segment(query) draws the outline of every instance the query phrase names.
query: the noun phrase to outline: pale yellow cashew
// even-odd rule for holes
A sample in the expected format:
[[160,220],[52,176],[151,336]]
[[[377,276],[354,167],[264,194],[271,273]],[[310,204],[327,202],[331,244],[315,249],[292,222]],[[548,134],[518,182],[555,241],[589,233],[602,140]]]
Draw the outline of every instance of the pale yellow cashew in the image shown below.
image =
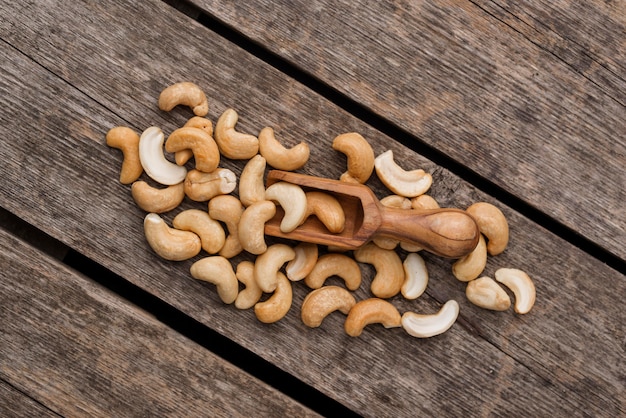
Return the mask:
[[218,167],[220,160],[220,152],[213,138],[207,133],[204,130],[192,127],[182,127],[172,132],[165,143],[165,149],[167,152],[174,153],[191,148],[195,161],[195,168],[202,172],[209,173],[214,171]]
[[235,307],[239,309],[248,309],[252,307],[261,299],[262,291],[256,282],[254,275],[254,263],[249,261],[242,261],[237,265],[236,274],[237,279],[246,287],[240,291],[235,301]]
[[139,155],[139,144],[140,136],[130,128],[121,126],[117,126],[109,130],[106,135],[106,144],[113,148],[120,149],[123,154],[123,160],[119,179],[122,184],[130,184],[137,180],[142,175],[143,171]]
[[337,199],[328,193],[315,191],[305,192],[306,201],[307,205],[305,219],[312,215],[317,217],[331,233],[341,233],[345,226],[345,214],[343,208]]
[[300,186],[290,183],[281,181],[273,184],[266,188],[265,195],[266,200],[277,202],[285,212],[280,224],[280,230],[285,233],[291,232],[296,228],[303,223],[306,218],[307,210],[307,204],[306,195]]
[[291,283],[288,279],[282,272],[278,272],[277,277],[277,283],[272,295],[266,301],[255,304],[254,308],[255,314],[258,320],[264,323],[274,323],[286,316],[291,307],[293,299],[292,287]]
[[155,213],[148,213],[144,219],[144,231],[146,239],[151,248],[162,258],[173,261],[179,261],[186,260],[195,256],[201,251],[201,243],[200,239],[195,233],[187,231],[182,231],[169,227],[161,217]]
[[259,144],[259,152],[266,160],[269,165],[277,169],[288,171],[294,171],[305,165],[309,158],[310,150],[308,143],[302,142],[289,149],[285,148],[275,137],[274,130],[270,127],[266,127],[260,131],[258,136]]
[[307,326],[312,328],[319,327],[325,318],[333,312],[338,311],[346,315],[356,303],[354,296],[349,291],[342,287],[336,286],[324,286],[310,292],[305,298],[301,307],[301,318],[303,323]]
[[139,146],[139,155],[142,166],[147,175],[157,182],[166,185],[172,185],[180,183],[185,179],[187,172],[186,168],[169,161],[165,158],[163,146],[165,139],[164,135],[161,129],[153,126],[146,129],[140,137]]
[[505,250],[509,239],[509,227],[505,215],[495,206],[486,202],[476,202],[465,210],[475,219],[481,233],[487,238],[487,251],[490,255],[494,256],[499,254]]
[[168,111],[172,110],[176,105],[182,105],[190,107],[196,116],[205,116],[208,112],[208,101],[204,93],[199,86],[191,82],[180,82],[169,86],[160,93],[158,101],[158,105],[161,110]]
[[406,171],[395,162],[392,150],[388,150],[375,158],[374,167],[379,178],[387,188],[396,194],[410,198],[418,196],[425,193],[430,187],[432,183],[432,176],[421,169]]
[[211,283],[215,285],[217,290],[218,295],[223,302],[227,304],[231,304],[236,300],[239,290],[238,280],[231,264],[229,260],[220,256],[210,256],[197,261],[191,266],[190,271],[193,278]]
[[203,250],[210,254],[216,254],[221,250],[225,242],[225,232],[220,223],[216,220],[211,218],[208,212],[197,209],[187,209],[176,215],[172,221],[172,225],[177,229],[194,232],[200,237],[201,243]]
[[410,199],[411,203],[411,207],[414,209],[436,209],[440,207],[437,201],[431,196],[427,194],[424,194]]
[[416,299],[423,294],[427,286],[429,278],[428,271],[424,259],[419,254],[413,253],[408,254],[403,263],[403,267],[405,272],[405,278],[401,290],[402,295],[407,299],[411,300]]
[[259,147],[259,142],[257,137],[253,135],[241,133],[234,130],[238,120],[238,115],[236,111],[232,109],[227,109],[219,118],[215,127],[214,136],[221,153],[226,157],[232,159],[249,159],[258,153]]
[[442,307],[438,313],[429,315],[419,314],[412,312],[405,312],[402,316],[401,324],[404,329],[409,335],[420,338],[427,338],[441,334],[448,330],[456,321],[459,313],[459,306],[457,302],[453,300],[448,300]]
[[254,276],[257,283],[263,292],[269,293],[275,290],[277,283],[277,274],[284,264],[296,258],[294,249],[285,244],[274,244],[267,249],[264,253],[259,255],[255,261]]
[[242,213],[238,228],[239,241],[243,249],[253,254],[258,255],[264,253],[267,249],[264,232],[265,223],[271,219],[276,214],[276,207],[273,202],[265,200],[266,201],[257,202],[249,206]]
[[[213,127],[212,123],[209,119],[202,117],[198,116],[194,116],[185,123],[184,127],[192,127],[197,128],[202,130],[212,137],[213,133]],[[185,165],[188,160],[193,156],[193,151],[189,149],[184,149],[175,153],[175,160],[178,165]]]
[[240,253],[243,249],[239,240],[238,226],[244,209],[239,199],[231,195],[220,195],[211,199],[208,204],[208,211],[211,218],[225,223],[228,233],[224,245],[218,254],[224,257],[231,258]]
[[295,258],[287,263],[285,270],[287,277],[292,281],[299,281],[305,278],[315,266],[318,258],[318,246],[313,243],[302,242],[294,247],[295,254]]
[[184,182],[184,191],[187,196],[194,201],[203,202],[210,200],[217,196],[231,193],[236,188],[237,182],[235,173],[228,169],[224,168],[217,168],[213,172],[207,173],[194,169],[188,172]]
[[[389,195],[380,200],[380,202],[383,206],[388,207],[403,209],[411,209],[411,200],[403,196],[395,195]],[[396,248],[400,241],[395,239],[382,237],[373,238],[373,242],[378,246],[384,249],[392,250]]]
[[346,287],[350,290],[355,290],[359,288],[362,280],[362,276],[361,271],[356,261],[347,255],[334,253],[331,253],[320,256],[311,271],[304,280],[306,285],[313,289],[317,289],[323,286],[326,280],[333,276],[337,276],[344,280]]
[[134,182],[131,187],[131,193],[134,200],[138,206],[146,212],[163,213],[175,209],[184,199],[185,195],[183,183],[179,183],[175,185],[168,186],[165,188],[157,188],[150,186],[147,182],[139,180]]
[[466,289],[466,297],[473,304],[482,308],[498,311],[504,311],[510,308],[511,301],[509,296],[496,281],[489,277],[484,276],[468,282]]
[[376,274],[371,284],[371,291],[377,298],[391,298],[400,292],[404,281],[404,270],[402,262],[397,253],[393,250],[388,250],[380,248],[373,243],[369,243],[360,247],[354,251],[354,257],[358,262],[372,264],[376,270]]
[[242,171],[239,182],[239,197],[243,205],[247,207],[256,202],[265,200],[265,190],[264,177],[266,165],[266,161],[264,157],[260,155],[256,155],[247,162]]
[[358,133],[352,132],[339,135],[333,140],[332,148],[346,155],[347,159],[347,171],[345,176],[342,176],[342,181],[350,181],[355,180],[360,183],[364,184],[370,177],[374,169],[374,153],[369,143]]
[[483,235],[480,233],[479,241],[474,250],[467,255],[457,260],[452,266],[453,275],[460,281],[468,282],[477,278],[483,271],[487,262],[487,249],[486,242]]
[[534,305],[536,297],[536,290],[532,279],[524,272],[522,270],[509,268],[502,268],[495,271],[495,279],[509,288],[514,293],[515,299],[514,309],[517,314],[525,314],[529,312]]
[[359,337],[366,325],[381,323],[385,328],[401,327],[401,316],[397,308],[389,302],[385,300],[377,298],[370,298],[357,302],[350,310],[344,324],[345,333],[353,337]]

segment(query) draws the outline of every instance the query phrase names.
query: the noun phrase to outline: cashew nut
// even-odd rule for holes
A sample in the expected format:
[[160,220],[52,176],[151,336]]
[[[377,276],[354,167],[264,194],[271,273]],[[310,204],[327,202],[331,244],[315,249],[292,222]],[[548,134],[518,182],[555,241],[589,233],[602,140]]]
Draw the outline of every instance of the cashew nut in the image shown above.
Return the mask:
[[393,250],[382,249],[373,243],[367,243],[354,251],[354,257],[359,262],[372,264],[376,270],[376,274],[371,284],[371,291],[377,298],[389,298],[394,296],[400,292],[404,281],[404,270],[402,262],[397,253]]
[[437,201],[431,196],[426,194],[423,194],[410,199],[411,203],[411,208],[416,209],[425,209],[423,210],[432,209],[436,209],[440,207]]
[[201,251],[201,243],[200,239],[195,233],[187,231],[182,231],[169,227],[161,217],[155,213],[148,213],[144,219],[144,231],[147,241],[150,246],[158,255],[167,260],[176,261],[186,260],[195,256]]
[[243,211],[238,227],[239,240],[244,250],[256,255],[264,253],[267,249],[264,232],[265,223],[271,219],[276,214],[276,207],[273,202],[265,200],[252,204]]
[[106,144],[113,148],[120,149],[123,154],[123,160],[120,175],[120,182],[123,184],[129,184],[135,181],[141,176],[143,169],[139,156],[139,142],[140,138],[138,134],[128,127],[118,126],[109,130],[106,135]]
[[225,231],[219,222],[211,218],[208,212],[197,209],[188,209],[181,212],[173,218],[172,224],[176,229],[194,232],[200,237],[202,247],[207,253],[212,254],[219,253],[225,242]]
[[302,242],[294,247],[295,255],[294,259],[288,262],[285,268],[286,275],[290,281],[299,281],[305,278],[315,266],[318,258],[318,246],[313,243]]
[[404,260],[403,265],[405,276],[404,282],[401,288],[402,295],[407,299],[416,299],[423,294],[427,286],[429,278],[428,271],[424,259],[419,254],[411,253]]
[[[383,206],[388,207],[404,209],[411,209],[411,201],[407,198],[403,196],[395,195],[389,195],[379,201]],[[400,241],[395,239],[383,237],[378,237],[373,239],[373,242],[378,246],[384,249],[392,250],[396,248]]]
[[349,179],[353,179],[363,184],[369,179],[374,169],[374,152],[369,143],[358,133],[352,132],[339,135],[333,140],[332,148],[346,155],[347,159],[347,176],[341,179],[345,181]]
[[142,133],[139,143],[139,155],[141,164],[147,175],[159,183],[166,185],[172,185],[180,183],[184,180],[187,173],[186,168],[169,161],[165,157],[163,147],[165,138],[161,129],[153,126],[148,128]]
[[165,143],[165,151],[173,153],[187,149],[191,149],[195,160],[195,168],[200,171],[207,173],[213,172],[218,167],[220,160],[220,154],[217,145],[212,137],[202,129],[191,127],[182,127],[172,132]]
[[231,264],[228,259],[220,256],[210,256],[197,261],[191,266],[190,271],[193,278],[211,283],[216,285],[218,295],[223,302],[227,304],[231,304],[236,300],[239,290],[238,280]]
[[303,323],[307,326],[312,328],[319,327],[325,318],[331,313],[335,311],[339,311],[346,315],[356,303],[354,296],[349,291],[342,287],[336,286],[325,286],[312,291],[307,295],[302,303],[301,310],[301,318]]
[[354,291],[359,288],[362,280],[362,276],[361,271],[356,261],[347,255],[335,253],[330,253],[320,256],[315,265],[309,274],[305,277],[305,284],[312,289],[317,289],[323,286],[325,281],[332,276],[337,276],[343,279],[347,288]]
[[208,112],[208,101],[203,91],[196,84],[189,82],[180,82],[169,86],[161,92],[158,101],[158,105],[161,110],[168,111],[172,110],[175,106],[180,105],[190,106],[196,116],[205,116]]
[[285,212],[280,224],[280,230],[285,233],[291,232],[296,228],[303,223],[306,218],[307,210],[307,205],[306,194],[299,185],[281,181],[268,186],[265,192],[265,199],[277,202]]
[[162,213],[175,209],[183,200],[185,196],[183,182],[161,189],[150,186],[146,181],[135,181],[131,187],[131,193],[134,200],[138,206],[146,212]]
[[263,292],[269,293],[275,290],[277,282],[277,274],[284,264],[296,258],[294,249],[285,244],[274,244],[268,248],[265,252],[257,257],[254,270],[254,276],[257,283]]
[[[192,127],[200,129],[204,131],[212,137],[213,133],[213,127],[212,123],[209,119],[202,117],[198,116],[194,116],[185,123],[184,127]],[[193,151],[190,149],[184,149],[175,153],[175,160],[178,165],[184,165],[193,155]]]
[[260,299],[262,295],[262,291],[254,278],[254,263],[250,261],[242,261],[237,265],[236,274],[237,279],[246,287],[240,291],[235,301],[235,307],[239,309],[248,309],[254,306]]
[[341,233],[345,226],[345,214],[341,205],[337,199],[331,195],[327,193],[317,191],[305,192],[307,206],[305,219],[312,215],[315,215],[331,233]]
[[509,288],[514,293],[515,299],[515,303],[514,308],[516,313],[521,314],[528,313],[534,305],[536,297],[536,292],[534,284],[530,277],[524,272],[518,269],[506,268],[500,268],[495,273],[495,279]]
[[419,314],[412,312],[405,312],[402,316],[401,324],[405,331],[412,336],[422,338],[427,338],[441,334],[449,329],[453,325],[457,318],[459,313],[459,304],[454,300],[448,300],[442,307],[438,313],[430,315]]
[[487,262],[487,249],[486,242],[483,235],[480,233],[479,241],[474,250],[465,256],[457,260],[452,266],[453,275],[460,281],[468,282],[474,280],[481,274],[485,267]]
[[228,169],[224,168],[217,168],[213,172],[207,173],[194,169],[188,172],[184,182],[184,190],[186,195],[192,200],[200,202],[208,201],[216,196],[230,193],[236,188],[237,182],[235,173]]
[[235,126],[238,120],[238,115],[236,111],[232,109],[227,109],[219,118],[215,127],[214,136],[221,153],[228,158],[233,159],[249,159],[258,153],[259,147],[259,142],[256,136],[235,131]]
[[406,171],[395,162],[392,150],[388,150],[375,158],[374,165],[378,176],[385,186],[396,194],[410,198],[418,196],[426,192],[430,187],[432,183],[432,176],[421,169]]
[[350,310],[344,324],[345,332],[352,337],[356,337],[360,336],[365,326],[372,324],[378,323],[382,324],[385,328],[401,327],[401,316],[397,308],[389,302],[385,300],[377,298],[370,298],[357,302]]
[[209,201],[208,208],[209,215],[214,219],[225,223],[227,228],[228,232],[225,242],[219,253],[222,257],[231,258],[240,253],[243,249],[239,240],[238,224],[244,209],[239,199],[231,195],[220,195],[213,198]]
[[505,311],[510,307],[511,301],[509,296],[496,281],[489,277],[484,276],[468,282],[466,289],[466,297],[473,304],[483,308],[498,311]]
[[239,197],[243,205],[247,207],[256,202],[265,200],[265,191],[264,176],[266,165],[266,161],[264,157],[257,154],[248,161],[242,170],[239,183]]
[[274,130],[270,127],[266,127],[260,131],[258,137],[260,154],[264,157],[269,165],[280,170],[291,171],[299,169],[308,161],[310,153],[309,145],[303,141],[289,149],[285,148],[275,137]]
[[282,272],[278,272],[277,277],[277,283],[273,294],[266,301],[255,304],[254,308],[255,314],[258,320],[264,323],[273,323],[283,318],[288,312],[291,307],[293,298],[291,282],[287,278]]
[[475,219],[481,233],[484,234],[487,240],[487,252],[493,256],[497,255],[504,251],[508,243],[509,237],[509,228],[508,223],[503,213],[495,206],[486,202],[476,202],[465,210]]

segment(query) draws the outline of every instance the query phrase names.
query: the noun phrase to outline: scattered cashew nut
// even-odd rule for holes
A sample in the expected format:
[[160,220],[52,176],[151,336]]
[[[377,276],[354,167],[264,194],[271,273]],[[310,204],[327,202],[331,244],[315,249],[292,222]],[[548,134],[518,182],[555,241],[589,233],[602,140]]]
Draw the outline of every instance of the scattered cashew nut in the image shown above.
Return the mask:
[[418,196],[425,193],[430,187],[432,183],[432,176],[421,169],[406,171],[395,162],[392,150],[388,150],[375,158],[374,167],[379,178],[387,188],[396,194],[410,198]]
[[344,324],[345,332],[352,337],[356,337],[360,336],[365,326],[372,324],[378,323],[382,324],[385,328],[401,327],[401,316],[397,308],[392,304],[385,300],[377,298],[370,298],[357,302],[350,310]]
[[134,182],[131,187],[131,193],[134,200],[139,207],[146,212],[163,213],[175,209],[184,199],[185,195],[183,183],[179,183],[175,185],[171,185],[161,189],[150,186],[147,182],[139,180]]
[[331,233],[341,233],[345,226],[345,214],[343,208],[337,199],[328,193],[316,191],[305,192],[307,205],[305,219],[312,215],[315,215]]
[[148,213],[144,219],[144,232],[148,243],[153,250],[160,256],[165,259],[173,261],[179,261],[186,260],[193,257],[199,253],[201,249],[201,243],[200,239],[195,233],[187,231],[182,231],[169,227],[161,217],[155,213]]
[[225,242],[219,253],[222,257],[231,258],[240,253],[243,249],[239,240],[238,224],[244,209],[239,199],[231,195],[219,195],[210,200],[208,206],[208,212],[211,218],[225,223],[228,231]]
[[276,214],[276,207],[273,202],[265,200],[253,204],[249,206],[243,211],[238,227],[239,241],[243,249],[253,254],[258,255],[264,253],[267,249],[267,245],[265,241],[264,229],[265,223],[271,219]]
[[139,142],[140,138],[138,134],[128,127],[118,126],[109,130],[106,135],[106,144],[113,148],[120,149],[123,154],[123,160],[119,179],[122,184],[129,184],[137,180],[143,172],[143,168],[139,156]]
[[280,170],[294,171],[302,167],[309,160],[310,150],[308,143],[302,142],[289,149],[285,148],[275,137],[274,130],[270,127],[266,127],[261,130],[258,136],[260,154],[264,157],[269,165]]
[[258,256],[255,262],[254,275],[256,282],[263,292],[269,293],[274,291],[276,287],[278,278],[277,274],[284,264],[294,259],[295,257],[295,250],[286,244],[274,244],[267,249],[264,253]]
[[205,116],[208,112],[208,101],[203,91],[196,84],[189,82],[180,82],[169,86],[160,93],[158,101],[158,105],[161,110],[168,111],[172,110],[175,106],[180,105],[190,106],[196,116]]
[[184,192],[189,198],[195,201],[202,202],[207,201],[217,196],[230,193],[236,188],[237,182],[235,173],[228,169],[224,168],[217,168],[213,172],[207,173],[194,169],[188,172],[184,181]]
[[459,313],[459,304],[454,300],[448,300],[442,307],[438,313],[430,315],[419,314],[408,311],[403,314],[401,322],[403,329],[412,336],[420,338],[427,338],[441,334],[449,329],[455,322]]
[[522,270],[509,268],[502,268],[495,271],[495,279],[509,288],[514,293],[515,299],[515,303],[514,308],[516,313],[521,314],[525,314],[529,312],[534,305],[536,297],[536,290],[533,282],[529,276],[524,272]]
[[371,264],[376,268],[376,274],[371,284],[370,290],[377,298],[389,298],[394,296],[400,292],[405,278],[403,265],[401,260],[397,253],[393,250],[382,249],[373,243],[367,243],[354,251],[354,257],[359,262]]
[[[213,133],[213,127],[212,123],[209,119],[202,117],[198,116],[194,116],[185,123],[184,127],[192,127],[197,128],[202,130],[212,137]],[[190,149],[184,149],[175,153],[175,160],[178,165],[184,165],[193,155],[193,151]]]
[[208,212],[197,209],[187,209],[176,215],[172,221],[172,225],[177,229],[196,233],[200,238],[203,250],[210,254],[215,254],[219,252],[225,243],[225,232],[220,223],[216,220],[211,218]]
[[355,260],[348,256],[343,254],[333,253],[329,253],[319,257],[313,268],[304,280],[306,285],[313,289],[317,289],[323,286],[326,280],[332,276],[337,276],[343,279],[347,288],[354,291],[359,288],[362,280],[362,276],[360,268]]
[[301,318],[303,323],[307,326],[312,328],[319,327],[325,318],[331,313],[335,311],[339,311],[346,315],[356,303],[354,296],[349,291],[342,287],[336,286],[325,286],[312,291],[307,295],[302,303],[301,310]]
[[169,161],[165,157],[163,147],[165,139],[164,135],[161,129],[153,126],[148,128],[142,133],[139,143],[139,155],[141,164],[147,175],[159,183],[166,185],[172,185],[180,183],[184,180],[187,173],[186,168]]
[[411,203],[411,208],[416,209],[425,209],[423,210],[432,209],[436,209],[440,207],[437,201],[431,196],[427,194],[423,194],[410,199]]
[[375,158],[373,150],[371,146],[363,136],[355,132],[338,135],[333,141],[332,148],[346,155],[347,159],[347,169],[346,176],[342,176],[342,180],[347,181],[355,180],[360,183],[364,184],[370,177],[374,169],[374,162]]
[[267,187],[265,193],[265,199],[271,201],[275,201],[281,206],[284,211],[284,215],[280,224],[280,230],[285,233],[291,232],[296,228],[303,223],[306,218],[307,210],[307,205],[306,194],[299,185],[281,181]]
[[265,200],[265,191],[264,176],[266,165],[266,159],[262,156],[257,154],[248,161],[241,172],[239,183],[239,197],[243,205],[247,207],[256,202]]
[[423,294],[427,286],[429,278],[428,271],[424,259],[419,254],[411,253],[404,260],[403,265],[405,276],[404,282],[401,288],[402,295],[407,299],[411,300],[416,299]]
[[191,148],[195,161],[195,168],[202,172],[208,173],[212,172],[218,167],[220,160],[220,152],[213,138],[207,133],[204,130],[192,127],[182,127],[172,132],[165,143],[165,149],[167,152],[174,153]]
[[262,291],[256,282],[254,275],[254,263],[250,261],[242,261],[237,266],[235,274],[236,274],[237,279],[246,287],[239,292],[235,301],[235,307],[239,309],[248,309],[252,307],[261,299]]
[[299,281],[305,278],[311,271],[314,267],[318,259],[318,248],[317,244],[304,242],[302,242],[294,247],[295,255],[294,259],[288,262],[285,268],[286,275],[290,281]]
[[288,279],[282,272],[277,272],[277,283],[273,294],[266,301],[255,304],[254,309],[255,314],[258,320],[264,323],[273,323],[283,318],[288,312],[291,307],[293,298],[293,294],[291,282]]
[[509,227],[506,218],[499,208],[487,202],[476,202],[465,210],[475,219],[481,233],[487,238],[487,250],[490,255],[494,256],[499,254],[504,251],[508,243],[509,237]]
[[487,249],[486,242],[483,235],[480,233],[479,241],[474,250],[465,256],[457,260],[452,266],[453,275],[460,281],[468,282],[477,278],[483,271],[487,262]]
[[239,290],[238,280],[231,264],[229,260],[220,256],[210,256],[197,261],[191,266],[190,271],[193,278],[211,283],[216,285],[218,295],[223,302],[227,304],[231,304],[236,300]]
[[496,281],[489,277],[484,276],[468,282],[466,289],[466,296],[469,301],[475,305],[483,308],[498,311],[505,311],[510,307],[511,301],[509,296]]
[[253,135],[241,133],[234,130],[238,120],[238,115],[236,111],[232,109],[226,109],[219,118],[215,127],[214,136],[221,153],[226,157],[232,159],[249,159],[258,153],[259,147],[259,142],[257,137]]

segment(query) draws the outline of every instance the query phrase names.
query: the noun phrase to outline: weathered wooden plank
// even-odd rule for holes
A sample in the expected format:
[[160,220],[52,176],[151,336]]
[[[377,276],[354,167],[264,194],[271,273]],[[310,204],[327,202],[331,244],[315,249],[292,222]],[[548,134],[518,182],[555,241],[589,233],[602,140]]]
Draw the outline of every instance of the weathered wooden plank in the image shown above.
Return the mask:
[[[104,134],[112,125],[125,124],[141,129],[155,123],[170,132],[190,115],[185,109],[166,114],[155,110],[157,93],[170,82],[186,79],[198,82],[210,95],[212,120],[230,105],[240,111],[240,129],[249,133],[271,125],[288,145],[306,138],[312,145],[312,157],[303,172],[335,178],[345,169],[345,160],[329,147],[335,134],[353,130],[363,133],[378,153],[391,147],[405,167],[424,167],[436,178],[431,192],[443,205],[460,207],[489,198],[455,176],[395,142],[203,28],[153,1],[139,4],[110,3],[104,11],[87,4],[72,2],[46,10],[25,10],[35,23],[0,37],[16,43],[39,64],[6,45],[1,50],[12,65],[2,69],[0,80],[5,112],[0,115],[0,138],[12,145],[0,147],[3,161],[0,205],[167,302],[364,415],[459,415],[463,414],[544,415],[548,412],[579,415],[580,411],[618,415],[624,411],[623,385],[624,331],[620,324],[619,295],[624,293],[625,278],[502,205],[512,227],[511,248],[490,262],[487,272],[506,265],[527,270],[536,280],[540,300],[531,314],[522,317],[484,312],[464,302],[463,285],[450,276],[450,261],[427,256],[432,278],[428,294],[414,302],[393,299],[402,310],[434,311],[441,302],[453,297],[462,304],[462,320],[443,336],[424,341],[408,338],[402,331],[371,327],[357,340],[343,335],[341,315],[331,316],[321,329],[309,330],[300,323],[297,310],[305,294],[304,286],[294,285],[295,305],[284,320],[271,326],[258,323],[250,311],[240,312],[221,303],[210,285],[192,280],[187,271],[193,260],[175,264],[157,259],[142,237],[142,213],[132,202],[127,187],[117,184],[120,153],[104,146]],[[31,21],[14,16],[16,9],[4,13],[11,24],[20,25]],[[149,27],[159,27],[158,39],[149,43],[144,39]],[[224,160],[223,165],[239,173],[244,163]],[[373,178],[372,186],[381,198],[385,189]],[[180,50],[183,38],[184,54],[174,55],[167,51]],[[82,37],[72,38],[76,26],[81,28]],[[365,287],[356,294],[361,299],[369,294]],[[181,208],[199,207],[188,200]],[[364,268],[366,284],[373,272]],[[19,95],[31,91],[37,100]],[[150,53],[137,53],[150,45]],[[134,83],[133,95],[126,89]],[[178,210],[166,216],[169,221]],[[75,43],[61,42],[68,37]]]
[[[607,27],[577,48],[577,44],[563,40],[552,33],[537,32],[491,2],[478,2],[485,10],[468,1],[407,2],[273,2],[264,0],[248,2],[197,0],[195,4],[213,16],[393,123],[579,233],[621,258],[626,258],[626,213],[622,204],[626,196],[626,80],[620,67],[608,68],[602,64],[615,55],[618,61],[626,54],[623,14],[607,12],[620,5],[603,6],[597,1],[569,7],[563,14],[584,8],[579,20],[595,25],[607,23]],[[586,30],[575,27],[576,18],[561,21],[562,28],[585,36]],[[526,2],[514,8],[514,12],[527,8]]]
[[59,417],[59,416],[16,389],[0,379],[0,415],[4,417]]
[[[113,294],[24,243],[5,231],[0,229],[0,287],[3,293],[0,308],[0,353],[0,377],[37,401],[42,412],[52,416],[52,410],[62,416],[162,416],[166,415],[189,416],[318,416],[296,402],[204,349]],[[20,411],[20,397],[11,394],[0,409]],[[23,402],[25,410],[33,402]],[[38,413],[27,416],[44,416]]]

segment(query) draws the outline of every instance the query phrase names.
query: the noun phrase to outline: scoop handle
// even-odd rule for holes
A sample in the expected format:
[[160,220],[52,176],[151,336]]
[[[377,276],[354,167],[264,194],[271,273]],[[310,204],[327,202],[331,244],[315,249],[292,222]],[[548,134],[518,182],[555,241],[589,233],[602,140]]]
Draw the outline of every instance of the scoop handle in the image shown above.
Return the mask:
[[478,244],[480,232],[474,219],[467,212],[457,209],[447,208],[427,210],[387,208],[381,205],[380,209],[382,220],[381,224],[377,230],[375,236],[390,238],[418,245],[430,252],[443,257],[454,258],[460,258],[470,253]]

